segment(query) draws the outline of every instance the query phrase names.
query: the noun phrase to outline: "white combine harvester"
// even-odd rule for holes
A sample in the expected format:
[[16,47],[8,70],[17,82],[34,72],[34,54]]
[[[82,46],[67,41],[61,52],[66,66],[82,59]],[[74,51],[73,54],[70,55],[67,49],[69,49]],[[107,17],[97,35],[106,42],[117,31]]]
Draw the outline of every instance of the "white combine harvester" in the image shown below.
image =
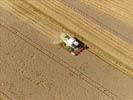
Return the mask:
[[64,47],[73,55],[77,56],[79,54],[84,50],[88,48],[87,45],[86,45],[78,39],[75,37],[73,37],[66,33],[61,33],[60,36],[61,43],[63,46]]

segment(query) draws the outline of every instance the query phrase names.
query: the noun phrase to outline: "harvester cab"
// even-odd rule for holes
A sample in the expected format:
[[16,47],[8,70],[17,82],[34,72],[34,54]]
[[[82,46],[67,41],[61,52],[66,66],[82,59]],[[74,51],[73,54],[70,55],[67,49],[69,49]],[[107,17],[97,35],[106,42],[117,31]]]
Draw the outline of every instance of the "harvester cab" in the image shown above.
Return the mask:
[[87,45],[86,45],[81,41],[77,38],[76,37],[72,37],[72,36],[66,33],[61,33],[60,36],[60,38],[62,42],[61,43],[63,46],[64,47],[73,55],[77,56],[78,55],[84,50],[88,48]]

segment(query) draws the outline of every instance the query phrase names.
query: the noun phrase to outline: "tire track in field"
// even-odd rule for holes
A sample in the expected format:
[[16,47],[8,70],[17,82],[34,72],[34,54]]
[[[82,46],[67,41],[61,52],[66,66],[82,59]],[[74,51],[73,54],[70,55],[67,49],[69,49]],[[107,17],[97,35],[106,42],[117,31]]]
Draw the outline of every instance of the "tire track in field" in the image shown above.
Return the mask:
[[122,100],[119,96],[115,94],[111,91],[106,88],[97,82],[86,75],[82,72],[75,68],[71,65],[66,62],[62,59],[50,52],[46,49],[41,46],[37,43],[36,43],[32,40],[20,32],[16,29],[8,25],[6,25],[0,24],[0,25],[4,27],[20,38],[25,41],[25,42],[29,44],[33,47],[35,48],[48,57],[57,63],[61,65],[68,70],[76,75],[76,76],[84,81],[89,85],[90,85],[104,94],[113,100]]
[[14,100],[2,91],[0,89],[0,100]]

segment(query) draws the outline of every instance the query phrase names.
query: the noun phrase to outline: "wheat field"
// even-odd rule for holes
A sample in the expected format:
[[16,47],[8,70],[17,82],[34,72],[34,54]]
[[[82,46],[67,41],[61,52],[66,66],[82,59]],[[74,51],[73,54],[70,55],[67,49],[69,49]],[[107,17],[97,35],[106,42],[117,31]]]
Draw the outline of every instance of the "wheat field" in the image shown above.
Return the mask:
[[[131,0],[62,0],[0,0],[0,99],[5,100],[51,100],[133,100],[132,92],[133,94],[133,79],[132,81],[133,73],[133,46],[132,9],[133,4]],[[81,55],[75,57],[66,50],[56,43],[61,32],[66,32],[72,35],[77,37],[81,40],[88,45],[89,49],[84,51]]]

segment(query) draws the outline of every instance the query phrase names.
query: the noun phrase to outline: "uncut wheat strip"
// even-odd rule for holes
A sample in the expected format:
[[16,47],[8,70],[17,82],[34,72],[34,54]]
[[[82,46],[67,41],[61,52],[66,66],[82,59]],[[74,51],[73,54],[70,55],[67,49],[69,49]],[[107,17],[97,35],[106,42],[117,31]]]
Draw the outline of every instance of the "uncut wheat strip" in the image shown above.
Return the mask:
[[[130,71],[131,72],[130,70],[127,70],[127,68],[125,67],[121,67],[128,72]],[[99,53],[98,51],[97,48],[93,48],[93,50],[95,50],[95,52]],[[93,37],[91,36],[92,38],[94,38],[94,36]],[[55,13],[52,14],[55,15]],[[69,23],[68,25],[72,23]],[[36,20],[35,18],[34,20]],[[77,28],[77,27],[74,27]],[[79,29],[78,29],[79,30]],[[84,32],[84,31],[83,31]],[[95,39],[96,40],[96,39]],[[96,49],[96,50],[95,49]],[[101,52],[100,53],[101,53]],[[111,58],[112,59],[112,58]]]
[[[117,2],[116,1],[114,2],[110,0],[111,1],[106,1],[104,0],[103,2],[95,0],[94,1],[92,0],[80,0],[81,2],[95,8],[96,9],[101,11],[113,17],[115,17],[115,18],[120,20],[124,22],[125,23],[129,23],[127,24],[133,25],[133,17],[132,12],[133,14],[132,9],[132,8],[131,4],[126,6],[126,2],[125,5],[125,10],[122,6],[121,8],[121,5]],[[120,3],[123,1],[119,1]],[[117,4],[114,3],[116,2]]]
[[[111,11],[117,13],[118,14],[122,13],[123,15],[123,12],[118,12],[120,11],[116,10],[118,8],[115,8],[119,6],[118,5],[116,6],[111,3],[109,2],[111,1],[104,1],[104,0],[100,2],[96,0],[92,2],[92,0],[87,1],[89,0],[80,0],[84,3],[87,3],[88,5],[92,5],[91,4],[95,6],[96,7],[98,7],[104,11]],[[114,2],[113,1],[113,3],[114,3]],[[115,11],[116,11],[117,12],[115,12]]]

